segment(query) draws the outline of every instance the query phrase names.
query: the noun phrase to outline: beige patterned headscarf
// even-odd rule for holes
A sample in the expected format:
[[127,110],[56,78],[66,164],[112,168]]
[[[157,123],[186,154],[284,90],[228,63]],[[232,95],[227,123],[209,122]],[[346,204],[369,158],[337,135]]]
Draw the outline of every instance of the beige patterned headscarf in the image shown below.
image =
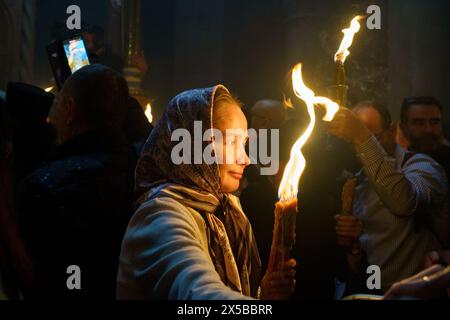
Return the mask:
[[243,212],[237,198],[229,194],[220,192],[221,186],[218,165],[198,164],[188,164],[174,165],[171,159],[171,151],[178,142],[171,141],[172,132],[177,129],[187,129],[193,136],[194,130],[194,121],[202,121],[204,131],[213,127],[212,121],[214,96],[220,90],[229,91],[221,85],[212,88],[192,90],[183,93],[174,98],[167,107],[162,117],[148,139],[136,169],[136,189],[140,194],[147,193],[141,200],[161,196],[170,196],[184,205],[200,212],[205,220],[208,230],[209,251],[216,270],[224,283],[232,289],[245,295],[256,297],[257,291],[261,278],[261,264],[257,247],[249,221]]

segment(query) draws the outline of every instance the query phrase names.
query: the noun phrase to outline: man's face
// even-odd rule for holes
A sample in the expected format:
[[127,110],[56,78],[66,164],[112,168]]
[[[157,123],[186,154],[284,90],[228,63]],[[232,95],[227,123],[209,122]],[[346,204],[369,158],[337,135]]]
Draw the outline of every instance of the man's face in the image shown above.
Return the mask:
[[440,147],[443,141],[442,116],[441,112],[438,106],[434,105],[424,105],[416,104],[410,106],[407,115],[407,121],[402,126],[404,133],[409,141],[411,149],[417,152],[431,152]]
[[374,135],[385,150],[389,155],[393,156],[395,152],[396,145],[395,140],[394,127],[384,128],[381,116],[377,110],[371,107],[363,107],[355,110],[356,115],[359,117],[364,124],[369,130]]

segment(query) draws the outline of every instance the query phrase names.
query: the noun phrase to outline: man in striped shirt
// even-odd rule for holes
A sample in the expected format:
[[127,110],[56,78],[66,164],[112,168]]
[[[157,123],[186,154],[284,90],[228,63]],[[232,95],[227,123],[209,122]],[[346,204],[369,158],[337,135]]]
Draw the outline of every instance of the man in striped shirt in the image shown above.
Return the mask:
[[[378,265],[381,269],[381,290],[386,290],[395,282],[413,275],[422,269],[424,259],[427,253],[445,245],[428,222],[444,212],[448,185],[445,173],[440,165],[426,155],[409,153],[395,143],[395,127],[391,122],[391,118],[387,109],[372,102],[360,104],[352,110],[341,108],[329,126],[329,131],[336,136],[351,142],[363,166],[363,170],[357,174],[358,180],[353,203],[353,214],[355,218],[337,224],[337,236],[353,236],[358,239],[370,265]],[[362,234],[355,234],[360,228],[362,223]]]

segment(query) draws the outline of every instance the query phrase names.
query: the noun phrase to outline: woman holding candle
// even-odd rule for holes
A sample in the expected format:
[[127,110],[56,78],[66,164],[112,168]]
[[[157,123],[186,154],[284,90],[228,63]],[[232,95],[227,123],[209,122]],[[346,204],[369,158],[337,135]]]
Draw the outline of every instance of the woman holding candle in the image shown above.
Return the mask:
[[[295,288],[295,261],[289,261],[284,271],[268,273],[261,282],[260,258],[250,225],[242,210],[238,199],[230,193],[237,190],[245,167],[250,163],[245,151],[247,122],[239,104],[222,85],[211,88],[187,91],[174,98],[169,104],[164,114],[148,140],[136,170],[136,184],[139,192],[143,193],[138,202],[139,207],[130,223],[123,242],[118,279],[118,299],[235,299],[256,298],[261,284],[261,297],[269,299],[288,299]],[[201,164],[183,164],[175,165],[171,158],[173,149],[177,143],[172,141],[172,134],[177,129],[184,129],[193,135],[195,121],[201,121],[204,128],[215,128],[225,134],[226,129],[235,129],[235,135],[226,134],[225,139],[215,141],[215,135],[210,136],[208,143],[213,143],[214,154],[218,160],[232,151],[234,158],[224,163],[207,164],[204,160]]]

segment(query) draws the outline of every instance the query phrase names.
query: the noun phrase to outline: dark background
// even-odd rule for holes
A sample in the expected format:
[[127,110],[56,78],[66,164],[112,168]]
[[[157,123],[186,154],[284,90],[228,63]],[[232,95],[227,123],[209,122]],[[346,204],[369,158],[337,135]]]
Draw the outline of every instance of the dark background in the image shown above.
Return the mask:
[[[210,86],[221,83],[229,87],[248,107],[261,98],[282,99],[283,94],[290,94],[289,72],[295,63],[303,61],[305,83],[317,93],[326,94],[326,87],[333,84],[335,71],[333,57],[342,37],[341,29],[347,27],[353,15],[364,14],[370,4],[380,5],[382,13],[382,30],[369,30],[364,26],[356,37],[346,64],[348,82],[350,87],[349,102],[354,103],[360,100],[376,99],[388,105],[397,120],[402,97],[413,95],[433,95],[444,104],[446,111],[445,118],[449,123],[450,87],[450,2],[442,0],[383,0],[379,1],[319,0],[143,0],[142,11],[142,43],[152,71],[149,80],[145,85],[153,102],[155,116],[158,117],[170,98],[185,89]],[[110,0],[32,0],[35,5],[33,50],[24,51],[20,47],[23,42],[23,29],[13,26],[19,15],[14,13],[28,1],[0,0],[0,89],[4,89],[6,81],[20,78],[16,69],[20,68],[20,56],[31,55],[32,65],[26,79],[19,79],[46,88],[51,82],[51,73],[44,50],[51,38],[52,25],[57,21],[65,23],[67,6],[74,4],[81,6],[83,22],[96,23],[109,31]]]

